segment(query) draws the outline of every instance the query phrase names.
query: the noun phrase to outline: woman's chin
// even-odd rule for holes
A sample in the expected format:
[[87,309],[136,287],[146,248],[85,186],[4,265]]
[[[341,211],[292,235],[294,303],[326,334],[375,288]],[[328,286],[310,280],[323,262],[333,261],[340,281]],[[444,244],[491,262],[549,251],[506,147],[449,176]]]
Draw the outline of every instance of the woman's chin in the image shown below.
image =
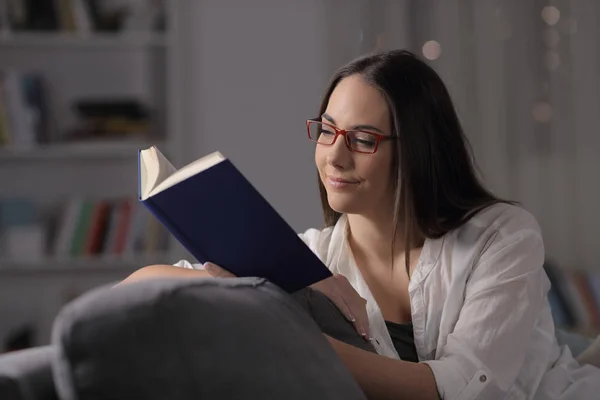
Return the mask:
[[345,201],[339,201],[342,199],[332,199],[330,198],[328,202],[331,209],[338,213],[343,214],[358,214],[360,210],[358,206],[355,202]]

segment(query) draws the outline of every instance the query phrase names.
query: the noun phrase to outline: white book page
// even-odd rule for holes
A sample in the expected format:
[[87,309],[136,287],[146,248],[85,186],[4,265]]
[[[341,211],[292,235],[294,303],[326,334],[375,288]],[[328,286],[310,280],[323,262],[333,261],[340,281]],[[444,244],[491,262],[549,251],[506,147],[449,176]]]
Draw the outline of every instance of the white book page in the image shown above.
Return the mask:
[[159,150],[154,145],[148,149],[141,151],[140,156],[141,188],[141,199],[146,199],[154,188],[170,176],[174,174],[177,170]]
[[[142,190],[142,200],[155,195],[213,166],[226,159],[220,152],[214,152],[193,162],[178,170],[167,168],[164,163],[165,160],[172,168],[172,165],[161,155],[164,160],[157,160],[156,164],[163,169],[158,172],[158,178],[164,177],[163,179],[155,179],[153,185],[146,191]],[[170,172],[165,178],[163,173],[166,168]],[[154,173],[154,170],[148,170],[147,174]]]

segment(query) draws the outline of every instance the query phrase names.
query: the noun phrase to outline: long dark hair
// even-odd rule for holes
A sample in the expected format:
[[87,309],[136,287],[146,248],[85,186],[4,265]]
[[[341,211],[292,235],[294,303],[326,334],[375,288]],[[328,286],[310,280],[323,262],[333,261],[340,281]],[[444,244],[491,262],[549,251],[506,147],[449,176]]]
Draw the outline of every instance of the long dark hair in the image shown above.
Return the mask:
[[[426,238],[438,238],[460,226],[482,209],[498,202],[513,203],[496,197],[483,186],[476,175],[471,147],[463,131],[448,90],[437,73],[418,57],[406,50],[394,50],[362,57],[340,68],[333,76],[322,101],[319,116],[325,112],[332,92],[340,81],[349,76],[358,74],[368,83],[380,91],[387,101],[390,111],[393,133],[398,139],[394,148],[392,172],[394,183],[394,240],[398,231],[399,222],[402,221],[405,241],[406,267],[408,273],[410,262],[410,250]],[[329,206],[325,188],[319,178],[319,189],[326,226],[334,225],[341,216]]]

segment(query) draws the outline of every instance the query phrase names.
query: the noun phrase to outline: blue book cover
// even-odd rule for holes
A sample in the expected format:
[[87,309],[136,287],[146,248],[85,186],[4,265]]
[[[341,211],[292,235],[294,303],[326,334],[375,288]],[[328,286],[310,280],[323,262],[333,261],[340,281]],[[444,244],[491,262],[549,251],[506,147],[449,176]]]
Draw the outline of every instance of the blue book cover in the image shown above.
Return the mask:
[[139,200],[200,263],[210,261],[224,268],[239,277],[262,277],[291,293],[331,276],[331,272],[300,238],[297,234],[235,166],[232,162],[216,152],[189,164],[177,171],[155,146],[138,153],[138,183]]

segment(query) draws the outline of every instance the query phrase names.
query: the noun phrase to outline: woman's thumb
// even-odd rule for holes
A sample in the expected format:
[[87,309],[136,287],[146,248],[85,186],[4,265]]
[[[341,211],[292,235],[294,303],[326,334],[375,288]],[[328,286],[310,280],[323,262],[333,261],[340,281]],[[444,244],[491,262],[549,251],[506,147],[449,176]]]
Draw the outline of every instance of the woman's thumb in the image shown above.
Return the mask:
[[215,264],[210,262],[206,262],[203,266],[204,268],[211,276],[225,278],[236,277],[228,271]]

